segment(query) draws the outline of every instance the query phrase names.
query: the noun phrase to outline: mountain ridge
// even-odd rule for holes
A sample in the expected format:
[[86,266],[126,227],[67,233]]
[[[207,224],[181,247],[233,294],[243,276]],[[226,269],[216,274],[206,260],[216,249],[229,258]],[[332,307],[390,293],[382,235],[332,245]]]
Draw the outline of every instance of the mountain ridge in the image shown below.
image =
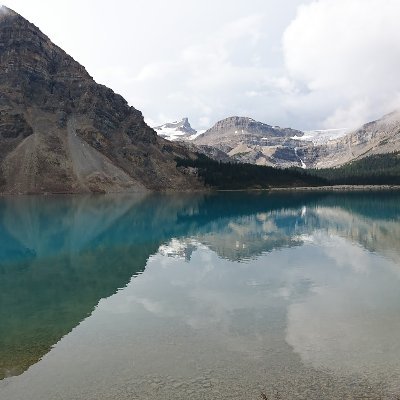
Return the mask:
[[[124,98],[105,86],[95,82],[85,68],[54,43],[34,25],[15,12],[3,6],[0,10],[0,194],[118,192],[129,192],[155,190],[195,190],[205,188],[197,168],[177,164],[177,160],[195,160],[202,154],[220,162],[245,163],[282,168],[294,167],[309,168],[332,168],[372,155],[400,151],[400,112],[394,112],[344,135],[338,134],[323,141],[315,140],[308,134],[299,130],[269,125],[247,117],[230,117],[220,121],[205,132],[195,132],[187,118],[151,129],[145,122],[141,112],[128,104]],[[168,138],[177,140],[166,140],[158,135],[164,129],[170,129],[172,133]]]
[[56,45],[34,25],[18,14],[3,6],[0,16],[0,193],[10,194],[31,193],[66,193],[165,190],[181,190],[202,187],[196,178],[176,168],[175,156],[194,157],[186,148],[157,137],[156,132],[145,123],[141,112],[128,104],[124,98],[108,88],[95,82],[86,69]]
[[282,128],[266,124],[247,117],[229,117],[219,121],[203,133],[196,137],[189,143],[188,139],[183,139],[188,147],[219,161],[246,163],[286,168],[290,167],[313,168],[334,168],[370,155],[390,153],[394,151],[400,151],[400,111],[395,111],[375,121],[369,122],[357,129],[351,131],[344,129],[336,129],[324,131],[311,131],[305,132],[289,128]]

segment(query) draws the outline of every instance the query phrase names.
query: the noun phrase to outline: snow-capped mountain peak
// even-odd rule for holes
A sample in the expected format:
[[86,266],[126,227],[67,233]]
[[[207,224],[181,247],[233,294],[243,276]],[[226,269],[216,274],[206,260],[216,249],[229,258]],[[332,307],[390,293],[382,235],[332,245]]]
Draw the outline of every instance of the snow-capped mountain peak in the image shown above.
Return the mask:
[[168,140],[174,141],[177,140],[193,140],[198,134],[196,130],[191,127],[189,120],[185,116],[182,120],[164,124],[153,128],[157,133],[160,136]]

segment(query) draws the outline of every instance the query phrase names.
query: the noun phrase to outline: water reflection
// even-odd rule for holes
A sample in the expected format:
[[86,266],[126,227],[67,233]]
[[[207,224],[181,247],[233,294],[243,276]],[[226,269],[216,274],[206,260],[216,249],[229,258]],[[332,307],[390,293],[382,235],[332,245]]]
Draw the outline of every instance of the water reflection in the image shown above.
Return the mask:
[[[91,398],[85,388],[91,387],[93,398],[113,398],[110,392],[111,382],[122,382],[127,398],[133,394],[126,387],[137,386],[140,398],[159,396],[190,397],[190,380],[200,373],[214,372],[202,386],[213,390],[213,398],[227,398],[223,392],[230,385],[256,396],[259,384],[277,388],[289,398],[303,386],[309,398],[321,398],[321,386],[326,389],[326,398],[334,398],[338,393],[355,395],[373,383],[376,391],[397,391],[400,350],[396,333],[400,327],[398,282],[400,267],[400,196],[396,194],[324,194],[282,195],[227,193],[218,195],[85,196],[79,197],[2,199],[0,207],[0,377],[19,374],[38,361],[63,337],[67,335],[45,359],[20,378],[12,378],[0,390],[12,400],[29,390],[31,400],[48,395],[51,385],[39,390],[42,381],[54,382],[64,398]],[[175,386],[165,378],[174,374],[183,380]],[[147,374],[156,374],[157,378],[137,379]],[[85,371],[78,378],[73,371]],[[316,381],[311,392],[309,382]]]

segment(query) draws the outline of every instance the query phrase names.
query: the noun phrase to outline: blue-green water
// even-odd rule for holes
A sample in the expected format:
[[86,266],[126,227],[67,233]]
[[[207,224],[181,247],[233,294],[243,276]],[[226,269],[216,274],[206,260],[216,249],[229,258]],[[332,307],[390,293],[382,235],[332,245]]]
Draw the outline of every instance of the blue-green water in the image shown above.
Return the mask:
[[177,195],[30,197],[0,199],[0,400],[199,399],[259,399],[262,391],[271,399],[396,399],[400,394],[400,193],[377,193],[255,194],[237,193]]

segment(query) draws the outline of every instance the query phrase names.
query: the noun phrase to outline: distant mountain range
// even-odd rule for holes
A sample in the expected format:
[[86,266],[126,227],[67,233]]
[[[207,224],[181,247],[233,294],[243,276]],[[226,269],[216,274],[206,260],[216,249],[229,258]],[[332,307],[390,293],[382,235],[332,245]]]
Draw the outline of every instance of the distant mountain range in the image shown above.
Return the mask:
[[338,129],[303,132],[299,130],[268,125],[246,117],[231,117],[220,121],[202,134],[175,136],[174,140],[184,141],[191,150],[200,152],[220,161],[228,161],[280,167],[325,168],[336,167],[371,155],[388,153],[400,150],[400,111],[387,115],[376,121],[368,123],[355,130]]
[[[4,5],[0,9],[0,194],[87,193],[134,192],[172,190],[178,191],[210,188],[263,188],[281,186],[320,185],[333,181],[329,170],[321,177],[310,172],[285,170],[286,167],[316,168],[335,167],[370,156],[376,156],[374,162],[387,183],[400,176],[397,167],[397,157],[384,160],[376,155],[400,151],[400,112],[395,112],[349,133],[340,130],[304,132],[295,129],[273,126],[244,117],[230,117],[218,122],[205,132],[195,132],[187,118],[152,128],[146,124],[140,111],[128,105],[125,99],[108,88],[95,82],[84,67],[57,46],[34,25]],[[240,163],[254,164],[249,167],[237,168]],[[358,173],[365,167],[362,163],[357,165]],[[222,169],[219,162],[225,163]],[[349,175],[346,169],[342,174]]]

